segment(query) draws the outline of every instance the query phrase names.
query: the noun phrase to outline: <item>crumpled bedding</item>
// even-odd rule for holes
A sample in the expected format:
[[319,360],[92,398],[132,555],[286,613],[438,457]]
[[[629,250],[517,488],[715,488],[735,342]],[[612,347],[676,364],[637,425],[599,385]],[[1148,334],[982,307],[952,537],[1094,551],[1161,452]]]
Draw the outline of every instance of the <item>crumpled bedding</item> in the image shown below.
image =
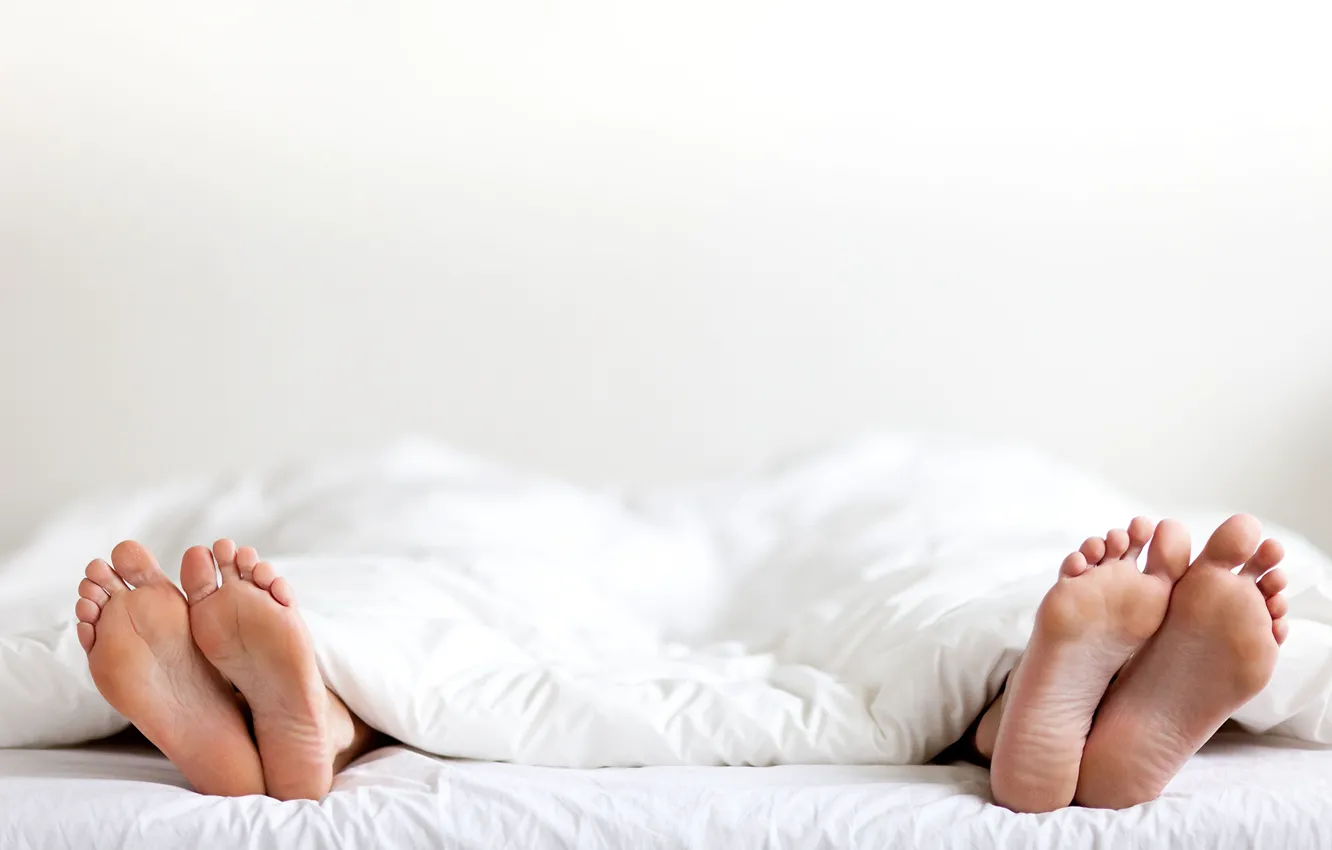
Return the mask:
[[[1090,477],[1030,451],[880,436],[795,457],[748,476],[653,492],[591,490],[517,471],[426,441],[406,441],[383,451],[172,484],[80,503],[39,530],[27,544],[0,563],[0,747],[61,746],[103,737],[127,725],[96,693],[75,635],[72,607],[83,566],[124,537],[153,547],[174,579],[183,549],[225,535],[254,546],[293,582],[328,682],[367,723],[420,750],[447,756],[563,767],[669,765],[920,764],[958,738],[995,692],[1026,642],[1035,608],[1065,555],[1085,538],[1151,510]],[[1295,534],[1267,526],[1287,544],[1292,629],[1271,684],[1235,717],[1247,729],[1332,744],[1332,562]],[[1186,517],[1198,547],[1224,514]]]

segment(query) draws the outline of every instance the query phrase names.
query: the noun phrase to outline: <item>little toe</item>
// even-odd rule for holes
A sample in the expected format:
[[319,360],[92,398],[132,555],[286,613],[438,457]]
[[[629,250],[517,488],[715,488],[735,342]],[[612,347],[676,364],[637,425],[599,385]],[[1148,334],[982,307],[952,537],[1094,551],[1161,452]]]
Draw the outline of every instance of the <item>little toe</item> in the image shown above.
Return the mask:
[[1148,550],[1145,573],[1164,579],[1172,583],[1178,581],[1188,569],[1191,551],[1190,538],[1187,528],[1180,521],[1167,519],[1159,523],[1156,528]]
[[1060,567],[1060,574],[1069,577],[1075,577],[1085,572],[1089,567],[1087,560],[1081,552],[1074,552],[1065,558]]
[[150,552],[136,541],[123,541],[113,549],[111,558],[115,571],[129,584],[136,587],[169,581]]
[[1274,621],[1283,618],[1289,611],[1289,606],[1286,597],[1280,593],[1271,597],[1266,600],[1269,613]]
[[95,643],[95,628],[90,624],[86,622],[79,622],[76,627],[77,636],[81,646],[86,653],[90,652]]
[[265,590],[270,590],[274,581],[278,576],[276,571],[272,565],[267,561],[256,563],[251,572],[251,580],[259,587]]
[[1258,548],[1261,534],[1261,526],[1254,517],[1242,513],[1229,518],[1216,529],[1208,540],[1197,560],[1201,564],[1232,569],[1248,561],[1255,553]]
[[246,546],[239,549],[236,554],[236,564],[239,575],[242,579],[250,580],[254,569],[259,560],[256,550],[252,547]]
[[1089,537],[1084,542],[1079,550],[1086,560],[1088,564],[1096,564],[1104,559],[1106,551],[1106,544],[1104,539],[1099,537]]
[[85,576],[104,590],[109,595],[128,590],[126,584],[107,562],[101,559],[95,559],[86,566]]
[[1146,517],[1139,516],[1133,519],[1127,528],[1128,544],[1127,549],[1123,557],[1128,560],[1136,561],[1151,538],[1156,528],[1156,523]]
[[269,587],[269,591],[273,598],[283,605],[289,607],[295,602],[294,595],[289,582],[284,578],[279,576],[274,579]]
[[182,559],[180,574],[181,586],[185,593],[189,604],[194,605],[213,593],[218,588],[218,578],[211,550],[203,546],[194,546],[187,550]]
[[1129,544],[1129,535],[1124,529],[1112,529],[1105,537],[1106,545],[1105,560],[1116,560],[1122,558],[1128,550]]
[[1273,635],[1278,645],[1283,645],[1288,636],[1289,632],[1289,621],[1283,618],[1273,621]]
[[75,613],[78,621],[85,624],[92,625],[96,623],[100,616],[101,612],[101,608],[89,599],[80,597],[77,601],[75,607]]
[[1288,587],[1288,579],[1285,571],[1279,568],[1274,568],[1268,572],[1257,582],[1257,586],[1264,596],[1270,598],[1279,594]]
[[1255,580],[1276,567],[1284,557],[1284,548],[1277,540],[1269,539],[1262,542],[1240,572],[1240,574]]
[[222,581],[225,582],[239,578],[239,572],[236,565],[236,556],[237,552],[235,544],[232,540],[223,538],[216,541],[212,549]]

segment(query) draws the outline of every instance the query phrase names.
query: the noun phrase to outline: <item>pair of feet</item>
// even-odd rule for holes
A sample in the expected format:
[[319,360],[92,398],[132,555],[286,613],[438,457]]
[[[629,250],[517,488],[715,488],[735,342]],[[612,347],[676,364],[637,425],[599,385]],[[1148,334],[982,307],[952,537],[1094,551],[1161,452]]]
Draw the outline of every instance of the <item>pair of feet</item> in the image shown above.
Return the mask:
[[[265,793],[279,799],[320,799],[330,789],[333,775],[368,738],[370,733],[323,684],[309,636],[288,585],[252,548],[237,548],[231,540],[219,540],[211,550],[198,545],[185,553],[180,574],[184,593],[163,573],[153,555],[136,542],[125,541],[114,548],[110,564],[100,558],[88,564],[76,604],[78,638],[88,657],[93,681],[106,700],[169,757],[200,793],[233,796]],[[253,739],[245,715],[246,704],[253,720]]]
[[[1191,564],[1189,534],[1181,524],[1169,519],[1157,525],[1142,517],[1102,538],[1090,538],[1063,562],[1058,578],[1039,608],[1030,642],[1002,694],[980,719],[975,738],[976,749],[991,760],[991,780],[995,801],[1017,812],[1047,812],[1075,803],[1091,807],[1119,809],[1155,799],[1183,765],[1237,709],[1254,697],[1268,683],[1287,630],[1286,576],[1277,568],[1284,551],[1275,540],[1261,541],[1260,526],[1254,518],[1238,514],[1220,525]],[[1139,572],[1137,559],[1147,549],[1145,570]]]

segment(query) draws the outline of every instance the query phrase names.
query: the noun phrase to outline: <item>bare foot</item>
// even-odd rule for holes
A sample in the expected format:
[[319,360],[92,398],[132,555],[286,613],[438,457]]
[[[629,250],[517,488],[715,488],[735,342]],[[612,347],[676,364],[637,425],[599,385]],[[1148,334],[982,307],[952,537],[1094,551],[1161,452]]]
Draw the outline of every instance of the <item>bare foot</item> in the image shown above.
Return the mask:
[[[1238,709],[1265,687],[1273,672],[1279,648],[1287,633],[1284,573],[1274,569],[1285,554],[1274,539],[1259,544],[1261,529],[1256,519],[1238,514],[1221,525],[1175,588],[1163,627],[1128,665],[1106,695],[1085,750],[1076,801],[1090,807],[1120,809],[1155,799],[1188,759]],[[1230,571],[1243,564],[1238,575]]]
[[159,567],[152,555],[139,544],[128,540],[114,547],[111,565],[99,559],[88,564],[76,607],[78,637],[88,656],[91,675],[102,696],[170,759],[200,793],[227,796],[263,794],[265,787],[260,760],[230,686],[199,650],[191,637],[187,601]]
[[[218,540],[211,551],[199,545],[185,552],[180,578],[189,602],[189,621],[194,640],[205,657],[233,683],[249,704],[268,794],[278,799],[320,799],[329,791],[334,773],[353,746],[369,738],[364,725],[353,719],[343,703],[324,686],[307,629],[296,607],[290,585],[249,546],[238,550],[231,540]],[[220,587],[214,568],[214,557],[221,576]]]
[[[1116,671],[1158,630],[1165,616],[1173,585],[1187,568],[1189,551],[1188,533],[1180,523],[1168,520],[1157,526],[1140,516],[1125,530],[1114,529],[1104,538],[1091,538],[1063,561],[1057,581],[1042,601],[1026,651],[1010,677],[1003,699],[982,718],[976,741],[982,752],[992,745],[991,783],[997,803],[1018,812],[1046,812],[1067,806],[1074,797],[1084,747],[1096,708]],[[1145,572],[1138,570],[1137,559],[1150,538],[1151,544]]]

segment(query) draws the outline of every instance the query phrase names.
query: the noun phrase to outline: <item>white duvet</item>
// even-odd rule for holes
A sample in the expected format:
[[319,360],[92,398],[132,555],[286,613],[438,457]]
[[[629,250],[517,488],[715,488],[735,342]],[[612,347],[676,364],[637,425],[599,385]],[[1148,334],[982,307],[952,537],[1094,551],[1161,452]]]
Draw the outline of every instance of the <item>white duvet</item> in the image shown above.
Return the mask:
[[[254,546],[292,580],[316,642],[324,676],[353,710],[375,727],[422,750],[443,755],[554,766],[852,764],[924,762],[960,735],[997,689],[1025,642],[1034,610],[1063,557],[1085,538],[1150,510],[1097,482],[1031,453],[877,438],[797,459],[746,479],[640,494],[593,492],[513,471],[434,445],[412,441],[381,453],[235,477],[184,483],[80,506],[50,524],[0,565],[0,748],[68,744],[104,736],[127,725],[95,691],[73,629],[72,605],[83,566],[124,537],[141,539],[156,551],[171,574],[183,549],[225,535]],[[1294,535],[1268,527],[1287,543],[1293,628],[1271,685],[1235,718],[1250,729],[1332,744],[1332,589],[1327,558]],[[1223,516],[1188,518],[1197,545]]]

